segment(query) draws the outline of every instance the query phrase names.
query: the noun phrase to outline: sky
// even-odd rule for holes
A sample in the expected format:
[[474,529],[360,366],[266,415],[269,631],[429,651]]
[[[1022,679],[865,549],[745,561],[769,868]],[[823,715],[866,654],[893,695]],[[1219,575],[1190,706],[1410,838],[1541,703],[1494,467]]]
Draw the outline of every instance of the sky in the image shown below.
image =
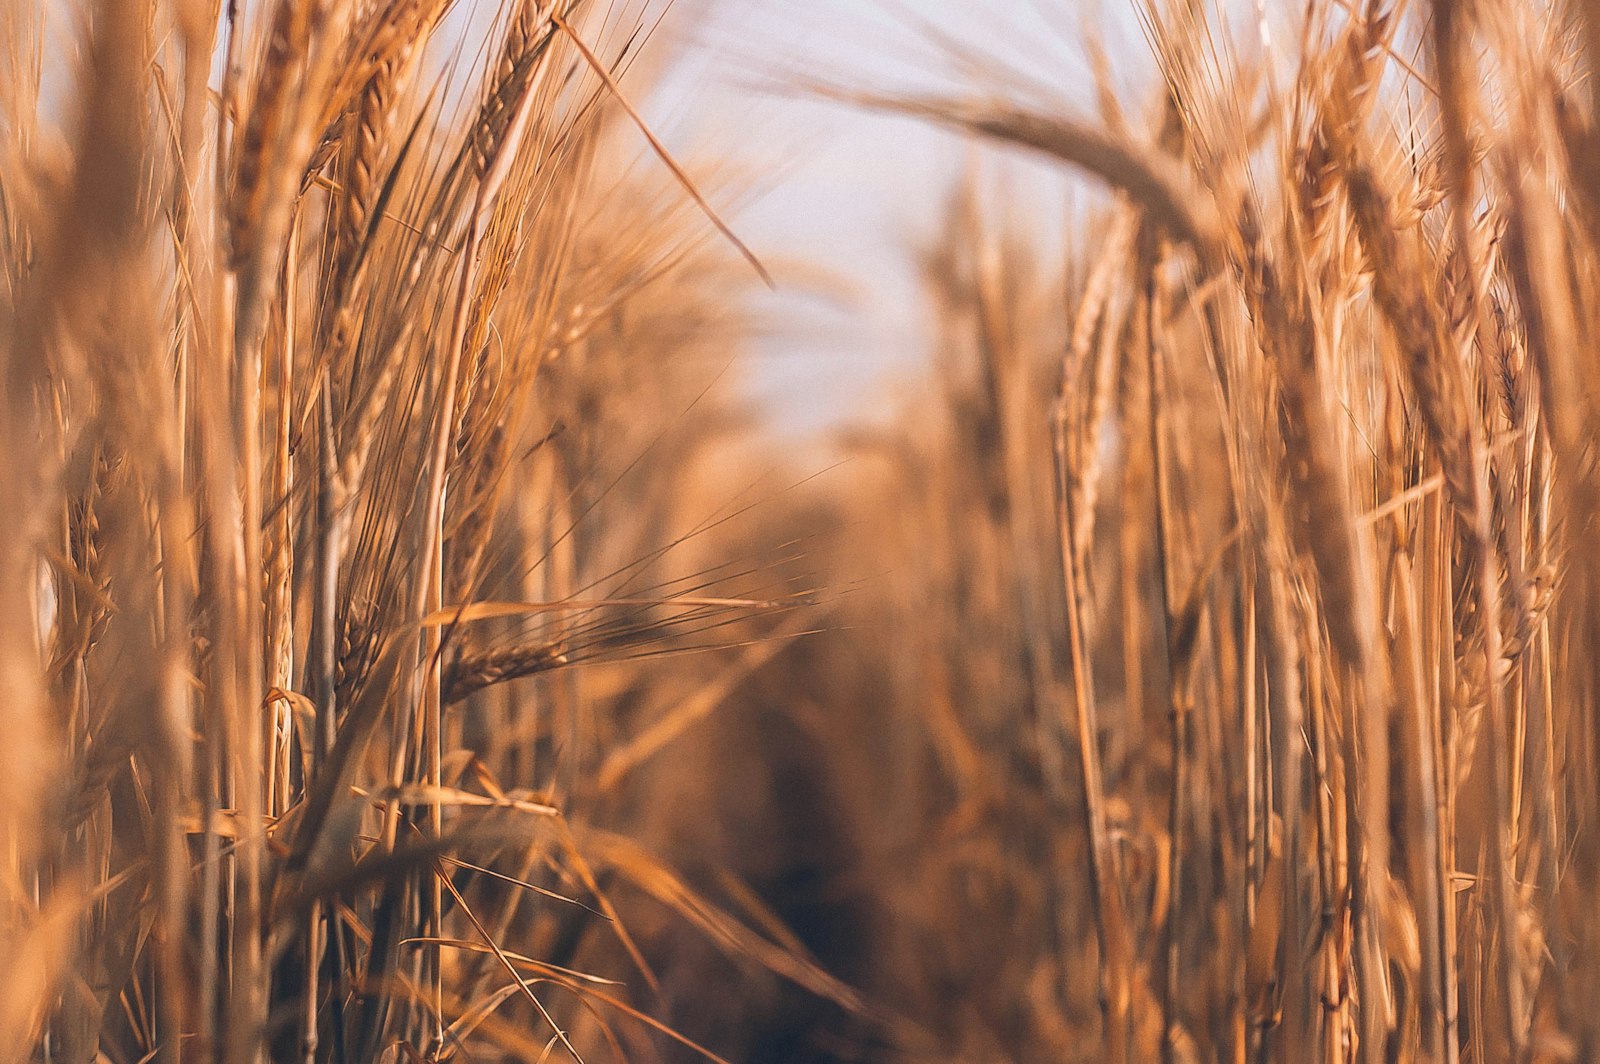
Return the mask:
[[[873,114],[796,88],[806,78],[870,91],[1011,93],[1031,82],[1033,98],[1092,114],[1092,81],[1081,42],[1088,33],[1100,34],[1113,57],[1145,53],[1130,0],[1073,3],[1069,0],[810,0],[699,0],[681,0],[664,27],[674,57],[650,106],[650,122],[692,169],[711,169],[722,183],[713,196],[741,237],[778,277],[776,290],[755,297],[757,333],[745,376],[767,423],[781,434],[808,434],[890,413],[897,385],[921,369],[929,347],[916,276],[918,250],[931,242],[957,180],[974,165],[1016,223],[1056,242],[1086,186],[1052,167],[984,148],[908,119]],[[974,69],[957,55],[988,56]]]

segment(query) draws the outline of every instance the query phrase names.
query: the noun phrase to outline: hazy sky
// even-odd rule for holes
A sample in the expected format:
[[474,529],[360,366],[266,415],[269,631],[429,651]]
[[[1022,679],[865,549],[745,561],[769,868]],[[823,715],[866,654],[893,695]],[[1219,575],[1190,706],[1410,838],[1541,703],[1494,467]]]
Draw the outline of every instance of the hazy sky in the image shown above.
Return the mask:
[[[914,372],[927,347],[915,274],[917,249],[932,238],[957,175],[976,160],[986,177],[1007,182],[1006,208],[1013,218],[1054,240],[1071,197],[1082,198],[1081,186],[1046,168],[975,148],[955,137],[908,120],[879,116],[784,89],[796,74],[867,89],[1013,91],[1026,79],[1036,83],[1032,93],[1087,112],[1094,105],[1081,41],[1086,31],[1101,34],[1115,57],[1144,54],[1129,0],[1077,4],[1070,0],[813,0],[711,0],[704,16],[682,1],[666,25],[686,47],[654,104],[652,118],[675,149],[694,161],[724,160],[722,173],[749,173],[750,194],[740,197],[737,185],[719,195],[740,235],[776,269],[780,291],[758,300],[764,332],[747,374],[774,424],[784,431],[806,431],[881,410],[896,376]],[[940,36],[956,43],[953,50],[991,57],[980,69],[967,69],[937,42]],[[1092,16],[1103,5],[1110,20]]]

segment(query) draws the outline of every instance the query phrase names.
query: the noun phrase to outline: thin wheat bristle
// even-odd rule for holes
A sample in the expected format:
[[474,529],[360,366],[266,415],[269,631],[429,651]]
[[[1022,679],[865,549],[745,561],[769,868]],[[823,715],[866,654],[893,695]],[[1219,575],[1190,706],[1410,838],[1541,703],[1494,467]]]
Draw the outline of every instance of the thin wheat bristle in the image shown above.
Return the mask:
[[[888,11],[935,69],[849,62],[880,27],[802,63],[774,100],[690,75],[730,24],[800,47],[810,10],[563,0],[274,0],[216,8],[199,0],[0,2],[0,475],[0,730],[11,748],[0,790],[0,1058],[37,1061],[393,1064],[600,1060],[910,1064],[915,1061],[1566,1064],[1600,1056],[1600,692],[1590,660],[1600,649],[1600,385],[1589,313],[1600,306],[1600,11],[1511,0],[1313,0],[1292,6],[1140,0],[1082,48],[1078,91],[1038,66],[1076,15],[1063,0],[991,0],[968,11]],[[862,137],[794,138],[784,166],[734,177],[770,131],[744,119],[689,158],[684,112],[796,107],[795,92]],[[935,170],[891,171],[913,138],[964,138],[964,166],[939,207],[926,195]],[[854,414],[838,409],[868,349],[921,351]],[[808,402],[833,422],[811,436],[778,425]],[[920,241],[884,236],[924,206]],[[775,369],[820,344],[838,361]],[[770,225],[786,195],[809,213]]]

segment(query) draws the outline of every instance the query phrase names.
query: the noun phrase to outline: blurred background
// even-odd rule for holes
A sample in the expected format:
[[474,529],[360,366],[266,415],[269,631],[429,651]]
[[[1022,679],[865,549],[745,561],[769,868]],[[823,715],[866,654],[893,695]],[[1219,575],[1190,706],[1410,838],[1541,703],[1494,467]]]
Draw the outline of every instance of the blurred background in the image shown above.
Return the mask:
[[1093,185],[1016,153],[980,148],[925,123],[870,111],[811,91],[818,84],[853,91],[947,94],[979,92],[1015,99],[1021,86],[1035,102],[1091,115],[1096,105],[1089,41],[1114,58],[1113,85],[1150,87],[1151,62],[1133,4],[1090,0],[1075,5],[1018,0],[973,4],[952,0],[831,1],[801,5],[772,0],[726,3],[680,0],[661,23],[667,63],[648,107],[652,125],[676,151],[710,175],[717,205],[774,272],[777,286],[752,298],[757,321],[746,376],[772,431],[785,438],[810,437],[848,423],[881,423],[893,413],[892,395],[907,377],[924,371],[934,339],[918,269],[924,250],[935,243],[960,180],[977,177],[999,191],[999,222],[1015,226],[1047,252],[1060,251],[1064,223],[1104,197]]

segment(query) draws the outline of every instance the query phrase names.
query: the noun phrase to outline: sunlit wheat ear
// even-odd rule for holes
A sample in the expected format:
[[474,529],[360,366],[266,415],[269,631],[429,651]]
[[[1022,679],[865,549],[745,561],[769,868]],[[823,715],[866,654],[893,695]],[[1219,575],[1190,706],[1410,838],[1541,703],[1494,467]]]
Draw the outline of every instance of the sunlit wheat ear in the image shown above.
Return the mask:
[[1600,473],[1593,317],[1600,300],[1599,16],[1591,5],[1320,0],[1285,6],[1141,0],[1134,13],[1156,64],[1148,99],[1118,97],[1116,48],[1090,49],[1101,121],[1049,100],[1019,71],[997,6],[972,42],[930,25],[935,52],[985,84],[937,95],[820,91],[1060,168],[1108,194],[1069,224],[1064,264],[1003,184],[967,179],[920,258],[931,365],[886,423],[840,444],[853,461],[814,480],[788,439],[762,449],[722,367],[747,338],[746,287],[769,273],[718,212],[717,171],[668,153],[634,61],[667,5],[524,0],[466,13],[433,0],[12,4],[0,17],[0,480],[10,519],[0,551],[0,725],[10,756],[0,788],[0,1058],[51,1061],[344,1061],[760,1059],[1567,1064],[1600,1053],[1600,689]]
[[[420,622],[445,588],[528,600],[530,569],[559,568],[540,591],[601,602],[572,635],[585,666],[629,670],[621,658],[705,652],[705,665],[663,672],[662,687],[699,684],[724,646],[793,633],[737,629],[766,623],[762,551],[743,569],[662,558],[688,535],[674,523],[728,402],[685,365],[736,344],[721,245],[707,249],[673,185],[628,172],[613,81],[648,35],[642,11],[587,13],[529,2],[435,40],[443,6],[422,0],[367,5],[291,0],[218,15],[190,3],[174,13],[123,0],[91,11],[5,12],[4,278],[6,439],[19,449],[7,483],[26,507],[0,565],[16,577],[0,604],[11,738],[38,772],[12,772],[1,826],[13,881],[0,922],[5,960],[31,973],[0,995],[0,1046],[17,1059],[390,1060],[523,1051],[534,1030],[573,1060],[613,1041],[618,1018],[661,1040],[694,1047],[661,1018],[659,982],[594,1000],[579,966],[538,961],[563,981],[496,999],[495,967],[462,962],[448,943],[470,942],[492,959],[570,956],[595,928],[624,955],[592,958],[628,976],[651,967],[570,840],[500,819],[584,812],[587,772],[625,718],[619,695],[578,696],[564,642],[509,631],[467,646]],[[551,324],[583,319],[586,357],[548,373]],[[609,198],[662,205],[647,225],[616,225]],[[50,100],[28,83],[34,53],[61,60]],[[672,450],[651,445],[664,420],[695,405]],[[617,487],[627,454],[653,488]],[[562,421],[575,427],[557,455],[539,452]],[[701,605],[652,614],[660,599]],[[579,881],[587,909],[561,891]]]
[[[1590,854],[1594,788],[1554,779],[1593,760],[1554,745],[1589,729],[1590,681],[1574,658],[1596,637],[1594,567],[1572,555],[1548,568],[1595,515],[1594,465],[1580,444],[1595,416],[1578,310],[1595,297],[1588,197],[1573,160],[1594,158],[1580,88],[1599,39],[1588,16],[1554,20],[1516,5],[1311,4],[1297,13],[1215,20],[1192,4],[1140,5],[1161,73],[1165,108],[1143,139],[1122,118],[1103,131],[1037,106],[996,78],[969,98],[865,100],[999,145],[1030,149],[1105,181],[1139,230],[1171,240],[1109,283],[1094,240],[1060,320],[1071,323],[1059,397],[1012,414],[1054,431],[1064,612],[1050,636],[1072,686],[1034,700],[1060,702],[1086,788],[1076,806],[1042,813],[1038,830],[1087,865],[1071,884],[1088,915],[1066,938],[1099,954],[1097,978],[1056,990],[1112,1059],[1237,1053],[1256,1060],[1529,1060],[1577,1053],[1595,1029],[1574,996],[1598,977],[1580,957],[1595,933],[1546,845]],[[981,557],[994,582],[921,570],[930,596],[962,619],[967,641],[917,688],[928,705],[964,704],[970,729],[1016,690],[971,688],[1012,645],[976,638],[1030,542],[1013,515],[1006,549],[974,498],[989,487],[961,432],[971,393],[946,397],[949,427],[903,475],[945,487],[933,506],[940,557]],[[1099,861],[1109,825],[1175,853],[1156,903],[1145,905],[1140,865]],[[972,281],[932,292],[944,343],[981,361],[959,310],[979,295]],[[1125,953],[1108,947],[1119,904],[1138,933]],[[1558,927],[1572,938],[1560,959],[1528,960]],[[1099,420],[1122,441],[1153,441],[1110,453],[1091,445]],[[1174,693],[1194,698],[1186,722],[1160,715]],[[1174,309],[1147,329],[1139,317],[1143,299]],[[1054,754],[1047,730],[1033,748],[1045,780]],[[1242,970],[1250,993],[1214,992]],[[923,645],[944,648],[931,615]],[[1115,392],[1091,371],[1116,366]],[[974,756],[949,737],[952,765]],[[954,732],[929,720],[930,743]]]

